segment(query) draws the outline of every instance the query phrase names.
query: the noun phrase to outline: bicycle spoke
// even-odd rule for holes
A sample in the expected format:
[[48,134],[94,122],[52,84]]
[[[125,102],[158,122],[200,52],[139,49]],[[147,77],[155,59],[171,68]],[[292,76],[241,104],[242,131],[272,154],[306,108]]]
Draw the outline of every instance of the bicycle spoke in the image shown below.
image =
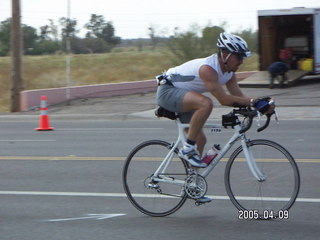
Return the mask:
[[253,140],[248,145],[257,166],[266,179],[262,181],[257,180],[250,171],[241,147],[236,150],[231,156],[226,169],[225,179],[226,183],[226,188],[231,200],[239,210],[254,211],[259,214],[261,218],[270,218],[279,216],[279,212],[288,210],[294,203],[299,190],[299,181],[300,181],[298,169],[291,155],[281,146],[273,142],[265,140]]
[[[157,140],[152,140],[144,143],[135,148],[129,156],[124,167],[123,177],[124,187],[128,197],[132,204],[140,211],[148,215],[155,216],[165,216],[171,214],[180,208],[187,198],[183,189],[184,181],[187,175],[187,171],[185,163],[178,157],[174,156],[167,168],[169,172],[160,171],[157,177],[153,175],[159,167],[162,161],[169,152],[171,144]],[[177,151],[173,154],[176,155]]]

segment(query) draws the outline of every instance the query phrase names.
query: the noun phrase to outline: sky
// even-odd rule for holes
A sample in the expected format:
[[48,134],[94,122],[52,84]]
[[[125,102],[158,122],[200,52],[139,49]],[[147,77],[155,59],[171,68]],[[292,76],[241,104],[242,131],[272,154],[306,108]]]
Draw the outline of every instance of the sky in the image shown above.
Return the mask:
[[[182,32],[189,30],[195,24],[201,27],[218,25],[219,27],[223,22],[227,23],[225,30],[229,32],[239,31],[248,29],[257,30],[257,10],[276,9],[283,9],[295,7],[316,7],[320,8],[320,0],[229,0],[225,1],[209,0],[102,0],[20,0],[21,4],[21,18],[22,23],[38,29],[42,26],[49,24],[49,18],[58,24],[59,18],[68,16],[68,1],[70,2],[70,18],[78,20],[77,28],[82,28],[90,19],[91,14],[103,15],[106,21],[111,21],[115,29],[115,35],[124,39],[131,38],[148,38],[148,28],[152,26],[156,30],[156,34],[167,37],[171,35],[176,27]],[[11,0],[0,0],[0,22],[5,20],[11,16]],[[82,30],[79,35],[84,34],[85,30]]]

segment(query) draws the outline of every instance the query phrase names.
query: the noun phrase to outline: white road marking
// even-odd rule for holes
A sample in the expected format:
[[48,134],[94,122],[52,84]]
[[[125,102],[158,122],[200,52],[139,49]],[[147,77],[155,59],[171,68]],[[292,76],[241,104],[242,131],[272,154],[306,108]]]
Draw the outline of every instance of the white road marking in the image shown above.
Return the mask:
[[55,142],[58,140],[52,139],[0,139],[0,142]]
[[[122,161],[126,160],[126,157],[94,157],[90,156],[84,157],[74,155],[71,155],[67,156],[0,156],[0,160],[36,160],[43,161],[58,160],[62,161],[77,160],[81,160],[88,161],[92,160],[111,161],[118,160]],[[320,163],[320,159],[296,159],[294,160],[298,163]],[[139,161],[160,161],[164,159],[160,157],[140,157]],[[279,159],[256,159],[257,161],[270,162],[283,162],[283,160]],[[239,158],[237,161],[242,162],[247,161],[243,158]],[[220,160],[224,162],[228,161],[227,157]]]
[[0,195],[28,195],[47,196],[75,196],[94,197],[126,197],[126,194],[124,193],[99,193],[89,192],[91,193],[85,192],[56,192],[38,191],[0,191]]
[[[58,192],[36,191],[0,191],[0,195],[24,195],[47,196],[72,196],[95,197],[126,197],[126,193],[106,193],[84,192]],[[320,198],[297,198],[296,200],[297,202],[314,203],[320,203]],[[270,201],[288,201],[288,198],[278,197],[267,197],[263,200]],[[229,200],[229,197],[227,196],[208,195],[208,197],[219,200]],[[134,197],[148,198],[152,198],[156,196],[152,194],[133,194]],[[243,197],[239,197],[239,199],[244,200],[253,201],[257,199],[256,197],[242,196]],[[171,198],[171,196],[160,195],[157,197],[170,198]]]
[[84,217],[69,218],[55,219],[44,220],[44,221],[51,222],[71,221],[78,220],[84,220],[89,219],[100,220],[112,218],[127,215],[122,213],[120,214],[88,214]]
[[0,160],[18,160],[37,161],[66,161],[79,160],[88,161],[95,160],[107,161],[120,160],[124,160],[127,158],[125,157],[83,157],[72,155],[68,155],[70,156],[0,156]]
[[137,130],[141,131],[148,130],[162,130],[165,128],[59,128],[54,130],[61,131],[100,131],[120,131]]

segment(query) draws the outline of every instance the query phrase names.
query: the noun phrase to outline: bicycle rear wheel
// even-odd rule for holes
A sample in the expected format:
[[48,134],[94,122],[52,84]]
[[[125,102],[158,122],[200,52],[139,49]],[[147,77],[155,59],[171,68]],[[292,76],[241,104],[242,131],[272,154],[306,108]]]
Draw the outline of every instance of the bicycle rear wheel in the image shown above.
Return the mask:
[[252,155],[259,169],[263,174],[266,179],[262,181],[258,181],[253,175],[249,169],[243,150],[242,146],[236,149],[230,157],[225,170],[225,181],[226,189],[231,201],[239,209],[239,218],[246,219],[263,219],[280,218],[285,219],[289,217],[288,211],[295,201],[298,195],[300,183],[299,171],[296,163],[294,159],[288,151],[280,145],[274,142],[267,140],[254,140],[247,143],[248,148]]
[[158,176],[161,178],[169,180],[168,182],[162,182],[154,181],[153,178],[155,172],[169,152],[172,147],[171,143],[159,140],[150,140],[152,141],[143,142],[131,151],[125,163],[123,170],[123,185],[128,198],[137,209],[143,213],[152,216],[166,216],[171,214],[178,210],[183,205],[187,198],[183,185],[175,184],[174,185],[173,180],[180,180],[184,182],[188,175],[187,164],[177,156],[178,150],[175,149],[172,160],[165,170],[162,170]]

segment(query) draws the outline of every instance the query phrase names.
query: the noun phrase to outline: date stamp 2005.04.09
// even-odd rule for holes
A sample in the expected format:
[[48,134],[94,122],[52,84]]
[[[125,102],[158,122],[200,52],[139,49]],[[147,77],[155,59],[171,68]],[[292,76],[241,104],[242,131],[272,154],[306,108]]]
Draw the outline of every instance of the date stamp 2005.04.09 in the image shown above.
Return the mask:
[[281,210],[277,212],[277,215],[274,211],[270,210],[265,210],[261,213],[260,214],[259,210],[239,210],[238,219],[244,220],[263,219],[281,219],[286,220],[284,219],[289,219],[289,211],[287,210]]

